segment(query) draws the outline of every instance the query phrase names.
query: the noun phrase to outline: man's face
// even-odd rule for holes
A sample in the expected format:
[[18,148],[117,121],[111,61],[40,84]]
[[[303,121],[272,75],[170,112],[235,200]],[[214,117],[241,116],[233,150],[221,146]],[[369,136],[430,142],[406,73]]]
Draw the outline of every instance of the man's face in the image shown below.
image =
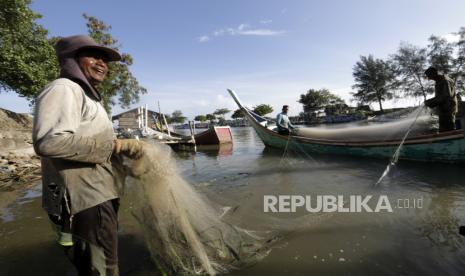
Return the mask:
[[97,50],[86,50],[78,54],[77,60],[80,68],[87,79],[91,85],[96,86],[100,84],[105,78],[108,71],[107,61],[108,59],[105,53]]
[[284,108],[282,109],[283,113],[287,114],[288,110],[288,108]]

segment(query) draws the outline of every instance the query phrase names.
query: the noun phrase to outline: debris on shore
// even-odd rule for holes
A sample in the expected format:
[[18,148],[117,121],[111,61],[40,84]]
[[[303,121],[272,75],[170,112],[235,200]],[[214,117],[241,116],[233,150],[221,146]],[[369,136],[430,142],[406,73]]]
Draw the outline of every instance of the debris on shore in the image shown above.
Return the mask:
[[0,108],[0,196],[1,204],[0,208],[9,204],[4,197],[9,198],[13,198],[10,194],[29,188],[33,185],[37,184],[41,177],[40,170],[40,160],[33,150],[32,141],[32,118],[30,115],[17,113]]

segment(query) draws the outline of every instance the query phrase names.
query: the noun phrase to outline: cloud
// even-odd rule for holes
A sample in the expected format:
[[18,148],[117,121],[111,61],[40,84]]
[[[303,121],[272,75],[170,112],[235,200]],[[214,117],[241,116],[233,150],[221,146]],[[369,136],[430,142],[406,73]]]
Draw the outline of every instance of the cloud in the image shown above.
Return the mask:
[[460,35],[454,33],[451,33],[447,34],[441,37],[447,40],[447,42],[451,43],[455,43],[459,41],[460,37]]
[[272,20],[266,19],[262,19],[264,20],[260,20],[260,24],[266,25],[272,23]]
[[203,35],[205,36],[202,36],[198,37],[198,41],[201,43],[208,42],[210,40],[209,36]]
[[245,30],[240,32],[239,34],[241,35],[260,36],[275,36],[280,35],[286,33],[283,31],[279,31],[267,29],[252,29],[248,30]]
[[[215,37],[226,36],[278,36],[287,32],[283,30],[276,30],[265,28],[255,28],[246,23],[242,23],[234,28],[230,27],[216,30],[211,33],[211,36]],[[205,35],[198,38],[199,42],[206,42],[210,40],[210,36]],[[264,24],[268,24],[272,22],[271,20],[262,20],[261,23]]]

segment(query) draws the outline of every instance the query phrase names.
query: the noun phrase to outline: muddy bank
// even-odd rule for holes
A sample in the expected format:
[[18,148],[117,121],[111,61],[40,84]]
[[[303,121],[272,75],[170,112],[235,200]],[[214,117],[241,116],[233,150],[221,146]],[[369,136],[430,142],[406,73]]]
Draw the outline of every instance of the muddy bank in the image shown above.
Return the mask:
[[0,200],[0,212],[5,207],[15,200],[20,192],[37,184],[40,179],[40,160],[34,152],[32,145],[32,117],[26,114],[17,113],[0,108]]

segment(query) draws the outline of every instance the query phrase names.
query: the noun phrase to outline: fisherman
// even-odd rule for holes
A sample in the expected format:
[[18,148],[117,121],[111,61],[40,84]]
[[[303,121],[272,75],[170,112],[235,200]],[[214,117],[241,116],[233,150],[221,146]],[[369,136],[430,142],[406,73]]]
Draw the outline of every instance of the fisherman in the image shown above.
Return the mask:
[[65,247],[65,251],[80,275],[118,275],[117,232],[117,214],[119,201],[117,169],[114,165],[118,157],[118,153],[122,153],[133,159],[139,158],[142,154],[142,148],[137,140],[115,140],[113,132],[112,124],[101,102],[102,98],[97,88],[105,78],[108,72],[107,63],[121,60],[120,54],[113,49],[101,46],[88,36],[72,36],[59,39],[55,48],[61,70],[60,77],[48,84],[36,99],[33,128],[33,142],[36,153],[41,156],[43,191],[43,206],[58,232],[58,242]]
[[425,105],[430,108],[436,108],[439,119],[439,132],[449,131],[455,129],[455,118],[457,111],[457,99],[455,91],[454,82],[446,75],[438,73],[437,69],[433,67],[430,67],[424,72],[428,79],[435,81],[435,97],[425,101]]
[[278,128],[278,133],[282,135],[290,135],[290,134],[295,128],[296,127],[292,125],[287,114],[289,109],[288,105],[283,105],[282,110],[282,112],[277,115],[276,123]]

